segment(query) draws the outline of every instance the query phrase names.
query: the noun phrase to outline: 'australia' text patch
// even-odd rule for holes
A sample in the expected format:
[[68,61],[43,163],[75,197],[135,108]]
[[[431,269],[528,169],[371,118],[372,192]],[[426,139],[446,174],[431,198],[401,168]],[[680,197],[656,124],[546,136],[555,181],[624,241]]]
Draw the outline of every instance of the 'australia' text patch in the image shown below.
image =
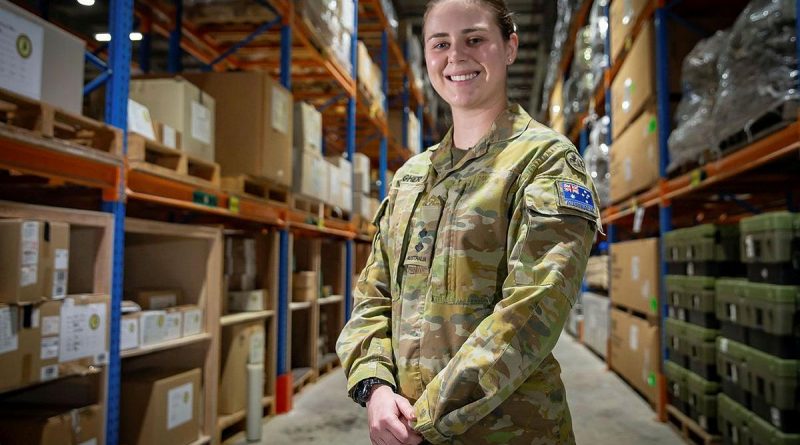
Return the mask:
[[596,215],[597,211],[591,191],[586,187],[576,183],[564,181],[557,181],[557,186],[561,200],[561,204],[564,206],[591,213],[592,215]]

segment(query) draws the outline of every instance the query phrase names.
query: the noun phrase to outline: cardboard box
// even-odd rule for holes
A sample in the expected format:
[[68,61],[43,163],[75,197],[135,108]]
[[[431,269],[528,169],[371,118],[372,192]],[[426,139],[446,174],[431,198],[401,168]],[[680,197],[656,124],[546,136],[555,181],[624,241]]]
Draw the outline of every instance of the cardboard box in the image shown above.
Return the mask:
[[120,415],[120,443],[128,445],[143,445],[164,444],[185,445],[198,440],[200,429],[200,419],[202,415],[200,400],[201,370],[197,368],[189,371],[178,373],[172,370],[153,369],[133,374],[124,375],[122,381]]
[[294,136],[293,138],[295,150],[306,151],[322,155],[322,142],[323,138],[322,127],[322,115],[313,105],[303,102],[296,102],[294,106]]
[[45,241],[46,247],[43,258],[44,260],[43,268],[44,272],[44,296],[49,299],[62,299],[67,295],[68,289],[69,258],[70,248],[70,228],[69,224],[60,222],[49,222],[45,224]]
[[0,302],[14,304],[38,302],[42,300],[44,293],[44,280],[45,272],[42,266],[43,258],[46,254],[45,237],[45,223],[40,221],[14,219],[0,220],[0,246],[4,246],[0,252]]
[[616,309],[611,309],[611,367],[626,379],[633,386],[646,396],[651,401],[655,401],[658,396],[657,385],[657,378],[660,360],[658,327],[645,320]]
[[143,311],[130,315],[139,319],[139,331],[140,335],[139,342],[140,347],[151,346],[165,341],[167,334],[166,312],[162,310],[154,310],[150,311]]
[[613,142],[613,147],[610,151],[610,169],[612,173],[610,181],[610,198],[612,203],[616,203],[640,191],[648,188],[656,184],[660,178],[659,165],[659,151],[656,112],[651,109],[647,109]]
[[181,142],[182,138],[181,132],[170,126],[159,122],[155,122],[154,127],[157,141],[170,148],[181,150],[182,146]]
[[612,243],[610,248],[611,264],[611,281],[610,298],[613,303],[648,314],[658,315],[659,311],[659,293],[660,289],[659,268],[659,238],[649,238],[640,240]]
[[161,310],[180,305],[182,302],[182,291],[179,289],[157,289],[155,290],[138,290],[133,295],[133,300],[137,302],[144,310]]
[[230,176],[245,174],[267,178],[281,185],[292,186],[293,104],[291,93],[265,73],[250,71],[246,72],[187,74],[185,76],[215,98],[217,107],[216,136],[217,140],[216,161],[220,164],[223,175]]
[[180,311],[168,310],[166,314],[165,319],[166,331],[164,340],[166,341],[173,340],[181,338],[183,329],[182,328],[183,315]]
[[122,316],[120,331],[120,350],[134,349],[139,347],[139,317],[134,314],[127,314]]
[[302,271],[293,274],[292,291],[292,301],[314,301],[318,298],[319,292],[319,281],[317,272],[311,271]]
[[655,48],[654,31],[652,23],[648,23],[643,27],[611,85],[612,121],[613,138],[616,139],[638,115],[642,109],[655,95],[655,75],[654,54]]
[[616,60],[619,54],[626,45],[626,43],[633,31],[633,27],[649,2],[649,0],[613,0],[610,5],[609,10],[610,35],[611,55],[611,61]]
[[254,274],[233,274],[231,275],[226,275],[224,279],[225,279],[226,283],[226,289],[233,291],[249,291],[255,289],[256,275]]
[[149,109],[152,119],[172,127],[182,134],[181,150],[193,157],[209,161],[215,161],[215,125],[216,105],[214,97],[183,78],[173,78],[147,79],[132,80],[130,84],[130,98],[144,105]]
[[[19,306],[9,306],[0,302],[0,391],[20,386],[24,382],[23,375],[23,362],[25,361],[22,357],[23,353],[20,349],[20,330],[22,325]],[[33,357],[33,351],[28,351],[28,355]],[[33,359],[29,356],[28,361]]]
[[[265,334],[263,322],[258,320],[252,322],[242,323],[223,328],[221,343],[221,371],[219,385],[218,414],[232,414],[244,409],[246,405],[248,391],[247,384],[247,363],[263,363],[264,356]],[[259,393],[263,395],[263,388],[260,388]]]
[[170,310],[175,311],[179,311],[182,315],[182,337],[186,337],[203,333],[204,329],[203,316],[203,309],[198,306],[192,305],[184,305]]
[[355,193],[369,194],[371,190],[370,177],[370,172],[356,172],[354,175],[354,181],[352,189]]
[[101,408],[98,404],[76,409],[65,412],[55,407],[46,407],[39,409],[20,409],[9,412],[3,412],[0,418],[0,443],[7,445],[102,445],[106,439],[102,437],[103,427],[102,423],[103,417]]
[[228,312],[244,312],[261,311],[266,310],[267,290],[263,289],[250,291],[234,291],[228,292]]
[[233,236],[225,236],[225,273],[231,275],[237,275],[241,274],[248,275],[256,275],[256,242],[254,238]]
[[609,337],[610,311],[610,299],[604,296],[588,292],[583,292],[581,301],[583,316],[583,325],[582,342],[603,357],[607,357],[607,349]]
[[329,181],[329,164],[319,155],[305,151],[295,151],[296,162],[294,168],[294,192],[304,196],[322,200],[327,200]]

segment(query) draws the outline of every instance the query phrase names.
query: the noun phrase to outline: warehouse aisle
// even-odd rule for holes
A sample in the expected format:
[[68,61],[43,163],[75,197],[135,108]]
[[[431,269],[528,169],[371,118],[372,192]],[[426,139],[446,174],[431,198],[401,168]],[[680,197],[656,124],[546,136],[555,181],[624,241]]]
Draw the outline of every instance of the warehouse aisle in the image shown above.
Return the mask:
[[[606,371],[605,363],[565,333],[559,341],[555,353],[561,363],[569,401],[572,409],[577,444],[607,445],[628,444],[669,445],[682,443],[681,439],[665,424],[654,421],[655,414],[649,406],[612,372]],[[291,413],[274,418],[265,425],[263,435],[263,444],[276,445],[299,445],[314,444],[337,445],[371,445],[366,433],[366,411],[347,399],[344,393],[345,380],[341,371],[336,371],[305,390],[295,401],[294,409]],[[231,440],[229,445],[246,445],[246,440]]]

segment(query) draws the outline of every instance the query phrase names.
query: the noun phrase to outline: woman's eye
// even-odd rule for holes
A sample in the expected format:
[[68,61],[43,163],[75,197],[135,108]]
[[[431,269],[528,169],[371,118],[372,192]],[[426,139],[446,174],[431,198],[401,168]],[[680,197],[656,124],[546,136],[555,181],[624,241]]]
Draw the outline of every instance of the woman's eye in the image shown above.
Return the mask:
[[476,37],[468,39],[468,44],[473,45],[475,45],[481,42],[483,39]]
[[435,49],[445,49],[448,47],[448,43],[446,42],[437,42],[439,43],[435,43],[433,47]]

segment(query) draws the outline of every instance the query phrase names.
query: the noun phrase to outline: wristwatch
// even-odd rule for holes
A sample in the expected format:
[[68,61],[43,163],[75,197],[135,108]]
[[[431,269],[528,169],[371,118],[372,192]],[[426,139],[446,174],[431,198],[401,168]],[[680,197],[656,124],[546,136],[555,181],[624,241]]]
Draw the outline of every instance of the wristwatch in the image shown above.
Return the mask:
[[374,388],[378,385],[388,385],[394,392],[394,389],[392,385],[386,381],[375,377],[362,380],[354,386],[349,395],[355,402],[364,407],[369,399]]

